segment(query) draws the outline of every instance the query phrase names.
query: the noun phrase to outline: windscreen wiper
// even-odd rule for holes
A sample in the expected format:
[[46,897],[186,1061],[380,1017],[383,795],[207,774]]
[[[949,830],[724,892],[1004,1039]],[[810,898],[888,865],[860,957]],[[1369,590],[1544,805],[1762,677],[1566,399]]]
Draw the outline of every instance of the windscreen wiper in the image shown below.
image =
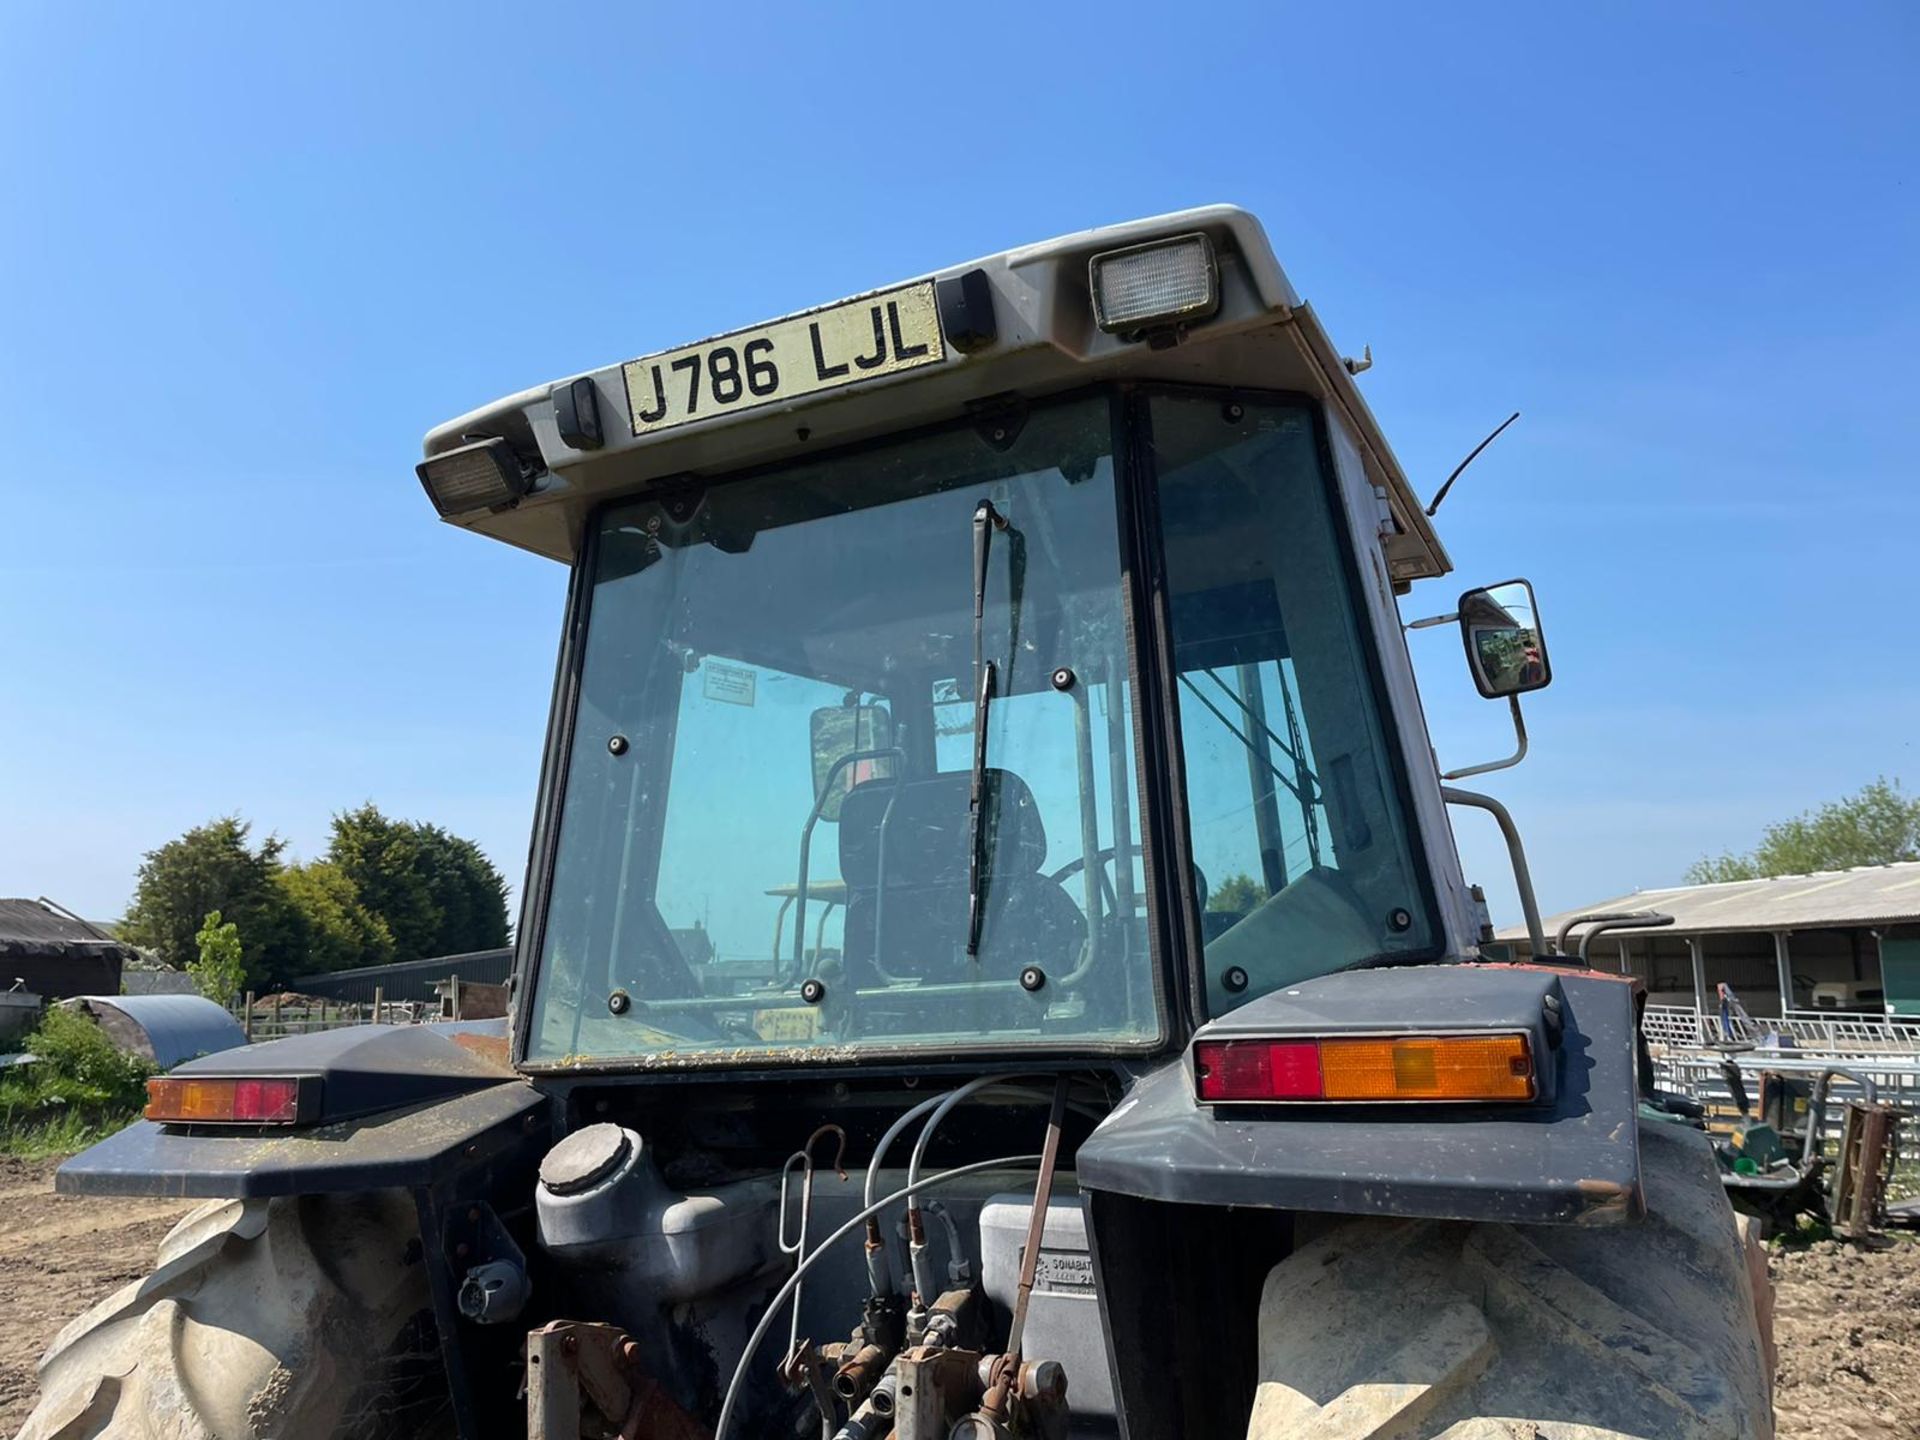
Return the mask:
[[972,519],[973,547],[974,739],[969,799],[968,904],[967,956],[977,957],[983,916],[982,878],[986,832],[984,812],[987,750],[987,723],[997,681],[996,665],[984,658],[984,618],[986,583],[993,530],[1008,530],[1008,520],[997,511],[989,499],[980,500]]

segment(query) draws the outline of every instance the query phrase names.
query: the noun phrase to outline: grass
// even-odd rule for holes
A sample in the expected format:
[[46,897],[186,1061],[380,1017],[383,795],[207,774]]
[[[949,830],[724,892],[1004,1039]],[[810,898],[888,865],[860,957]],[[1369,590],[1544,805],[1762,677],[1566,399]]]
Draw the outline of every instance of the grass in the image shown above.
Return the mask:
[[125,1126],[139,1114],[145,1098],[145,1082],[155,1069],[141,1058],[121,1053],[92,1021],[70,1010],[51,1008],[23,1047],[37,1058],[32,1065],[10,1069],[0,1080],[0,1154],[23,1158],[44,1158],[80,1150]]

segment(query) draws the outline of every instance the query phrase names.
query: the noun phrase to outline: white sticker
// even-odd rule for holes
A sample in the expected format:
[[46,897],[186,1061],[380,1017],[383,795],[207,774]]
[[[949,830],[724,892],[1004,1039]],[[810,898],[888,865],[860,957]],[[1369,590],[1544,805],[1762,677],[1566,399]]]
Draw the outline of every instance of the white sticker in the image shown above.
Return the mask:
[[757,673],[751,669],[708,660],[703,668],[703,694],[706,699],[729,704],[752,707],[756,700]]

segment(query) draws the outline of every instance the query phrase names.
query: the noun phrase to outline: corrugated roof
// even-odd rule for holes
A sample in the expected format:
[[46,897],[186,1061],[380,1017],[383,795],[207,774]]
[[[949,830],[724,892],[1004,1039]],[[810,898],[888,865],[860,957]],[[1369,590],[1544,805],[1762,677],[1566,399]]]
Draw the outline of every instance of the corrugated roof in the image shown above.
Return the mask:
[[[1656,933],[1675,935],[1886,926],[1903,923],[1920,923],[1920,861],[1810,874],[1636,891],[1548,917],[1543,924],[1549,939],[1569,917],[1582,913],[1652,909],[1674,916],[1675,924]],[[1502,940],[1525,939],[1525,927],[1510,927],[1499,932]]]
[[130,949],[109,935],[45,899],[0,898],[0,955],[62,955],[113,952],[130,953]]

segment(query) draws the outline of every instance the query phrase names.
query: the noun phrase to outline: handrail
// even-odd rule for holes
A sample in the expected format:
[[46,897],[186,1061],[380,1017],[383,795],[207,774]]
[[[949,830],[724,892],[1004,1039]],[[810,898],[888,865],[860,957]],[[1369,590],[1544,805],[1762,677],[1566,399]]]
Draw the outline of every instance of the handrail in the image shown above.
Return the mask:
[[1520,836],[1510,814],[1500,801],[1481,793],[1443,785],[1442,796],[1447,803],[1482,809],[1493,815],[1506,841],[1528,930],[1532,958],[1548,955],[1538,904]]

